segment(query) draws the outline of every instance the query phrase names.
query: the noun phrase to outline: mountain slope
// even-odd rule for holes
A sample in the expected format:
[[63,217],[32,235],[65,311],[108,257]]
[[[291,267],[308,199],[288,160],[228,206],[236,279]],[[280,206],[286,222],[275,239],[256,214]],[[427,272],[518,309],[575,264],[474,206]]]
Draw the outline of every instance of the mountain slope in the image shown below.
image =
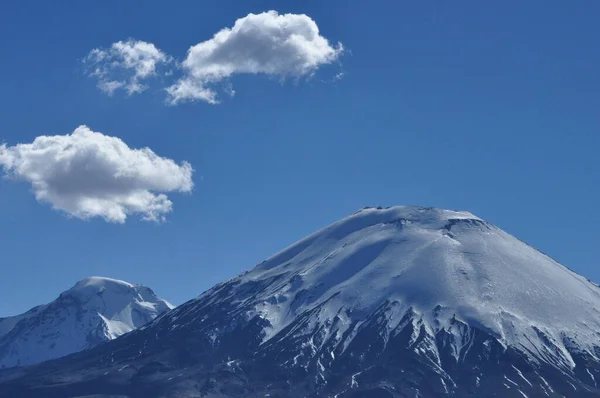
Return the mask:
[[417,207],[363,209],[303,239],[236,278],[220,284],[136,331],[97,348],[15,373],[0,383],[0,395],[60,397],[95,394],[117,394],[130,397],[277,397],[440,397],[444,396],[551,397],[600,397],[596,381],[600,378],[600,288],[517,239],[470,213]]
[[109,278],[91,277],[80,281],[70,289],[64,292],[52,303],[36,307],[22,315],[0,319],[0,368],[28,365],[63,356],[92,347],[102,342],[111,340],[149,322],[174,306],[157,297],[149,288]]
[[0,339],[14,328],[19,321],[29,318],[38,314],[45,308],[45,304],[40,306],[37,306],[24,313],[19,315],[2,318],[0,318]]

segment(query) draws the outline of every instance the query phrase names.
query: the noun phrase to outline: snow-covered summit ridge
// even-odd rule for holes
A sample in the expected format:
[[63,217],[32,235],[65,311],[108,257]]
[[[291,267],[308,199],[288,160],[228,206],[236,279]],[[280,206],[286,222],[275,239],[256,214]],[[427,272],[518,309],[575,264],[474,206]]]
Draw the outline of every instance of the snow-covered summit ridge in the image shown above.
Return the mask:
[[445,210],[436,208],[415,206],[396,206],[392,207],[365,207],[338,221],[304,238],[285,249],[277,253],[265,261],[265,263],[276,264],[282,254],[289,255],[305,245],[309,245],[315,240],[325,235],[330,235],[334,237],[342,237],[371,226],[379,224],[388,224],[402,220],[406,222],[417,222],[422,226],[431,229],[442,228],[451,220],[473,220],[479,222],[483,222],[483,220],[469,212],[465,211],[461,211]]
[[51,303],[36,307],[24,314],[7,318],[0,318],[0,368],[27,365],[59,357],[88,348],[120,336],[148,323],[162,313],[175,307],[168,302],[156,296],[150,288],[142,285],[134,285],[124,281],[101,277],[90,277],[81,280]]
[[92,276],[83,279],[77,282],[70,290],[79,290],[89,288],[93,288],[99,290],[104,289],[108,287],[111,288],[116,286],[126,288],[131,288],[135,286],[128,282],[111,278],[96,276]]
[[[320,306],[323,318],[331,319],[339,313],[370,313],[387,301],[400,303],[406,311],[410,308],[443,329],[443,317],[456,317],[491,332],[506,344],[530,346],[543,335],[560,343],[568,336],[575,337],[580,344],[592,346],[600,337],[600,288],[507,233],[469,212],[410,206],[385,208],[365,208],[308,236],[231,281],[239,287],[238,300],[246,304],[249,298],[254,304],[254,311],[271,324],[266,340],[276,334],[303,312]],[[266,286],[251,299],[243,293],[251,286]]]
[[101,295],[114,298],[120,296],[131,297],[135,300],[140,301],[156,301],[162,305],[170,309],[175,307],[165,300],[158,298],[150,288],[143,285],[135,285],[125,281],[105,277],[93,276],[79,281],[71,288],[60,295],[74,297],[83,302],[93,299],[96,295]]

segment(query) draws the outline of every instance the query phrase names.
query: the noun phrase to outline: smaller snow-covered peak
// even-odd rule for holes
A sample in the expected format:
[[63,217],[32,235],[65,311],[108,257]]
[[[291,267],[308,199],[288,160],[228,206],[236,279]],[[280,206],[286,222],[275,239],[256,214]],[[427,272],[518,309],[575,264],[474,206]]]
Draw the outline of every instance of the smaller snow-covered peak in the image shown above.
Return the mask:
[[120,292],[125,293],[133,290],[135,286],[127,282],[115,279],[97,276],[93,276],[81,280],[75,284],[72,288],[64,293],[74,295],[81,297],[87,297],[107,291],[116,293]]
[[111,278],[96,276],[92,276],[83,279],[76,283],[72,289],[83,289],[92,287],[98,289],[115,286],[119,286],[126,287],[130,288],[134,286],[130,283],[124,281]]
[[61,294],[61,297],[69,297],[77,299],[82,305],[91,301],[97,301],[100,296],[103,301],[113,302],[116,300],[133,300],[141,302],[146,301],[154,302],[159,301],[170,310],[173,306],[165,300],[159,299],[150,288],[143,285],[135,285],[125,281],[111,278],[96,276],[92,276],[81,280],[68,290]]
[[24,314],[8,318],[0,318],[0,368],[27,365],[59,357],[92,347],[104,341],[111,340],[146,324],[164,312],[174,308],[170,303],[156,296],[150,288],[115,279],[94,276],[81,280],[51,303],[37,307]]

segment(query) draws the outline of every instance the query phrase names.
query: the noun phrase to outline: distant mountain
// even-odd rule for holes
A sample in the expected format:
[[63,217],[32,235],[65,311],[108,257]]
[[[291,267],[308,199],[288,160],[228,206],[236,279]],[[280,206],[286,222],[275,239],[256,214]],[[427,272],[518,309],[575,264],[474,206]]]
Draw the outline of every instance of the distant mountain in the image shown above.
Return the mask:
[[418,207],[366,208],[311,235],[275,255],[244,274],[216,286],[199,296],[127,335],[87,351],[12,373],[0,382],[0,397],[37,397],[116,396],[133,398],[202,397],[534,397],[600,397],[600,288],[493,225],[469,213]]
[[171,304],[155,295],[152,290],[146,287],[108,278],[92,277],[78,282],[75,286],[64,292],[52,303],[36,307],[21,315],[0,319],[0,368],[6,368],[33,364],[47,360],[60,357],[92,347],[100,343],[114,339],[147,323],[166,311],[173,308]]

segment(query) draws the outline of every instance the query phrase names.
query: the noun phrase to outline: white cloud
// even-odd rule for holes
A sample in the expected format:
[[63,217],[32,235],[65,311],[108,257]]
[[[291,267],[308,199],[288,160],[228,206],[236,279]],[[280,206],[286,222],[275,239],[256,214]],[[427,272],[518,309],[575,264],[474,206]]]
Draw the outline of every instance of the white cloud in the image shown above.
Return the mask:
[[131,40],[114,42],[109,49],[94,49],[83,59],[84,63],[88,69],[88,75],[98,78],[98,87],[111,96],[117,89],[125,89],[129,95],[144,91],[147,87],[142,81],[152,76],[156,75],[158,67],[169,63],[173,60],[163,52],[156,48],[154,44],[142,41]]
[[166,214],[172,210],[172,203],[164,193],[173,191],[190,192],[193,188],[191,164],[185,162],[178,164],[170,159],[160,157],[148,148],[134,149],[127,146],[121,139],[90,130],[87,126],[79,126],[71,135],[39,136],[31,143],[12,146],[0,145],[0,164],[9,177],[30,182],[38,201],[50,203],[54,208],[82,219],[101,217],[110,222],[124,223],[128,215],[141,214],[144,220],[163,221]]
[[[275,10],[258,14],[250,14],[236,21],[233,27],[222,29],[211,39],[192,46],[182,64],[185,75],[173,85],[167,88],[170,103],[174,104],[185,101],[202,100],[211,103],[218,103],[217,94],[212,86],[227,79],[234,74],[264,74],[283,78],[310,76],[322,65],[335,62],[343,51],[342,43],[332,46],[325,37],[321,36],[317,24],[308,15],[288,14],[279,15]],[[234,92],[230,89],[225,91]]]

